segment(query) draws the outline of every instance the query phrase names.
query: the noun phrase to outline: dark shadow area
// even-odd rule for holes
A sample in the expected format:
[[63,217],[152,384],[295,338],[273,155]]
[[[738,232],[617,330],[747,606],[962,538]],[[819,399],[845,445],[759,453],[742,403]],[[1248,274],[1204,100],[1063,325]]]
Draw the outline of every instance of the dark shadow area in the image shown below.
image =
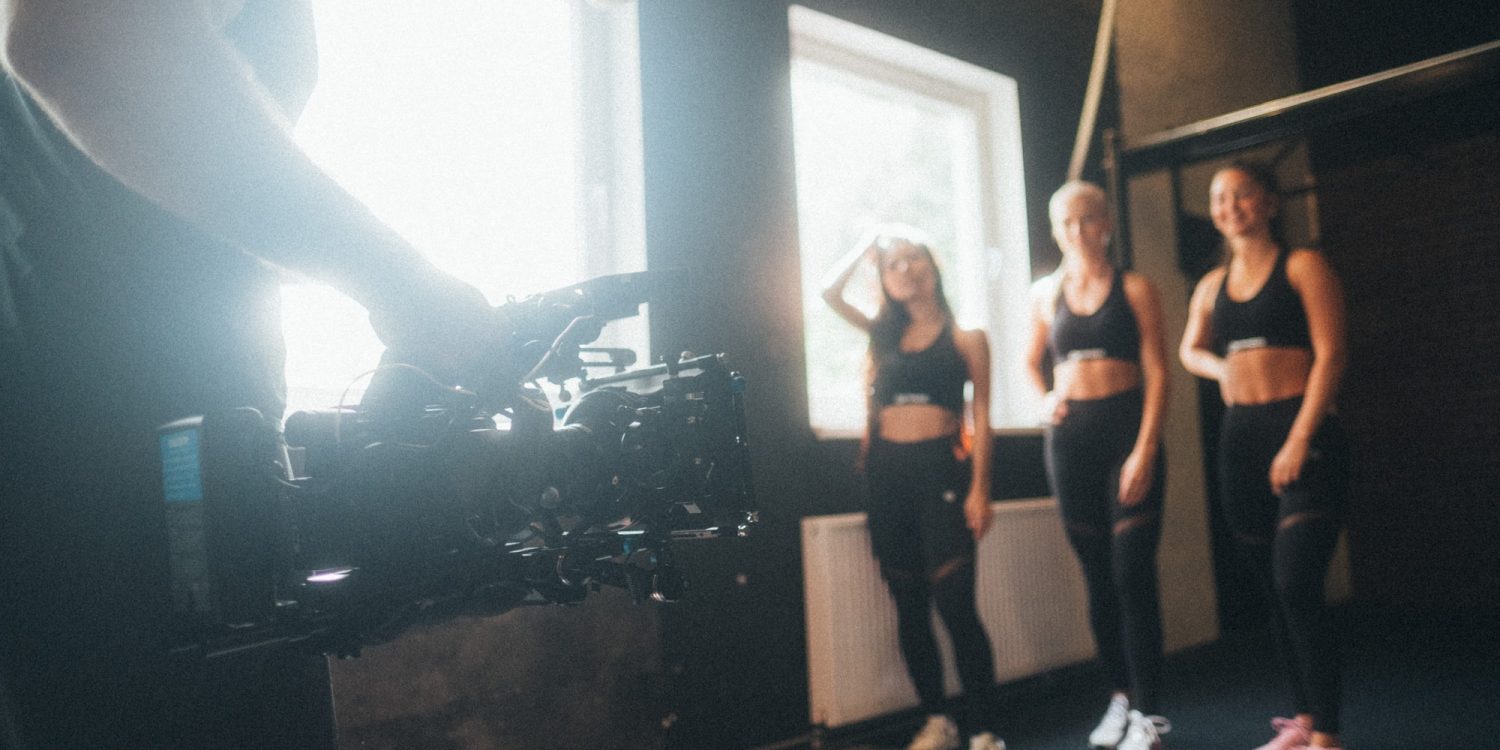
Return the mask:
[[[1350,605],[1338,610],[1343,632],[1344,681],[1344,744],[1364,750],[1393,750],[1397,748],[1492,747],[1500,731],[1500,714],[1495,711],[1495,696],[1500,693],[1500,609],[1464,610],[1408,609]],[[1290,712],[1290,688],[1283,684],[1274,648],[1267,636],[1257,632],[1229,636],[1211,644],[1168,656],[1163,709],[1175,728],[1163,738],[1165,747],[1198,750],[1240,750],[1263,743],[1271,737],[1269,718]],[[1107,704],[1094,669],[1076,668],[1006,686],[1005,738],[1011,747],[1032,750],[1075,750],[1086,746],[1086,737]],[[844,737],[835,735],[824,747],[842,750],[871,750],[902,747],[921,718],[901,716]]]
[[467,617],[410,631],[394,642],[366,648],[360,658],[331,663],[342,748],[363,750],[529,748],[660,748],[668,713],[660,650],[656,641],[659,606],[633,603],[625,591],[607,588],[594,594],[579,605],[521,608],[495,617]]

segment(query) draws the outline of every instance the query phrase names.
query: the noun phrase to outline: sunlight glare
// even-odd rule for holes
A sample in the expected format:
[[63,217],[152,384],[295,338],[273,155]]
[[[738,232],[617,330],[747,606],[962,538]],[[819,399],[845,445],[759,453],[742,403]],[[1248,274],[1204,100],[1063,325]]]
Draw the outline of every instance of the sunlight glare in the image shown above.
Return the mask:
[[[314,9],[319,39],[319,84],[296,130],[298,141],[325,170],[441,268],[478,286],[493,303],[572,283],[578,275],[579,220],[577,216],[579,120],[570,3],[523,0],[451,0],[438,6],[394,0],[316,0]],[[361,308],[326,287],[310,283],[287,286],[283,296],[290,409],[333,406],[353,377],[375,365],[381,350]]]

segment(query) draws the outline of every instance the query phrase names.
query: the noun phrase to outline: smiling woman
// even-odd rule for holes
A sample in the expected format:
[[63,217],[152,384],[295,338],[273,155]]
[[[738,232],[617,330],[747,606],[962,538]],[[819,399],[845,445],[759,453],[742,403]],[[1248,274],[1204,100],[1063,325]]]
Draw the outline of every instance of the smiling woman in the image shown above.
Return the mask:
[[[638,86],[634,4],[465,0],[434,6],[391,0],[314,0],[319,57],[319,84],[297,129],[297,139],[316,161],[440,267],[478,286],[493,303],[572,283],[588,276],[643,267]],[[359,374],[374,366],[382,350],[359,307],[324,286],[296,283],[283,288],[289,410],[332,406]],[[642,346],[644,325],[615,326],[613,345]]]

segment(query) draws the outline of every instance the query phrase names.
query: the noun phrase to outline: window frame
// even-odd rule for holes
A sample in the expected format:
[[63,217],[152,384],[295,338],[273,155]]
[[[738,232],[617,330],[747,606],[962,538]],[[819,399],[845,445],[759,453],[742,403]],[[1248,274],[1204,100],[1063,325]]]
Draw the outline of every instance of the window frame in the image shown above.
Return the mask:
[[[958,264],[944,276],[959,319],[968,323],[978,307],[991,343],[991,433],[1037,435],[1040,398],[1027,384],[1025,352],[1030,334],[1029,298],[1031,282],[1030,238],[1027,221],[1018,89],[1015,79],[897,38],[797,5],[788,6],[792,70],[800,60],[838,70],[887,88],[910,92],[972,112],[978,132],[975,167],[979,201],[978,242],[953,248]],[[861,435],[862,429],[810,424],[819,439],[844,439]],[[817,283],[817,278],[803,278],[805,300],[808,285]],[[983,273],[963,273],[968,269],[981,269]]]

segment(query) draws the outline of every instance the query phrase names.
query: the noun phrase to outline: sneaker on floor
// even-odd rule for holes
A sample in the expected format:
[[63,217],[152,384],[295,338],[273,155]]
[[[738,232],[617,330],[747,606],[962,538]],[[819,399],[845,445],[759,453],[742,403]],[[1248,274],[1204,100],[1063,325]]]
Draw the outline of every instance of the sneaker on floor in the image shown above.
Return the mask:
[[1005,742],[989,732],[981,732],[970,737],[969,750],[1006,750]]
[[1143,715],[1140,711],[1131,710],[1128,714],[1128,727],[1124,737],[1117,747],[1117,750],[1161,750],[1163,744],[1159,736],[1171,732],[1171,724],[1164,717]]
[[930,715],[924,725],[913,738],[905,750],[960,750],[960,740],[957,726],[953,719],[945,715]]
[[1090,747],[1099,750],[1114,750],[1124,738],[1128,724],[1129,701],[1127,697],[1121,694],[1115,694],[1098,726],[1090,733],[1088,740]]
[[1309,745],[1311,740],[1311,734],[1309,726],[1294,718],[1277,717],[1271,720],[1272,727],[1278,734],[1270,741],[1254,750],[1290,750]]

